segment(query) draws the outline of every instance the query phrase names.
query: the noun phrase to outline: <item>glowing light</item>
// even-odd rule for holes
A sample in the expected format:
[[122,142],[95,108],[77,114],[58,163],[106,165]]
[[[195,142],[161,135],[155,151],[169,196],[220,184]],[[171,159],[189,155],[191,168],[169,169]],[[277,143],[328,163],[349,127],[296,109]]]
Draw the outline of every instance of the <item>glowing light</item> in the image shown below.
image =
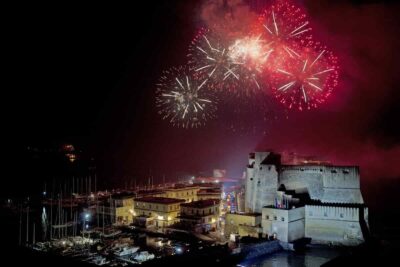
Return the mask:
[[158,216],[157,219],[160,220],[164,220],[164,216]]

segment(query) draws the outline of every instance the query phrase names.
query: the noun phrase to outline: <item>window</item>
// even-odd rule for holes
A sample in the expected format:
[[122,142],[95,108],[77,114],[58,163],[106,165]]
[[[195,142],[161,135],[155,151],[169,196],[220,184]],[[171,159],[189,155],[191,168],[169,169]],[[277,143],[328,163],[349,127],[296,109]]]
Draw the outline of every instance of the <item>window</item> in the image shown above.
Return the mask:
[[253,178],[250,178],[251,181],[253,181]]
[[277,216],[274,216],[274,220],[277,220]]
[[337,171],[335,170],[331,170],[331,173],[337,173]]
[[340,218],[343,218],[344,217],[343,213],[340,213]]
[[281,217],[281,221],[285,221],[285,218],[283,217]]
[[271,170],[271,166],[270,167],[269,165],[268,170]]
[[327,217],[327,212],[324,212],[324,216]]
[[349,170],[348,169],[344,169],[346,170],[343,170],[344,175],[345,174],[349,174]]
[[266,215],[266,219],[269,220],[269,215]]

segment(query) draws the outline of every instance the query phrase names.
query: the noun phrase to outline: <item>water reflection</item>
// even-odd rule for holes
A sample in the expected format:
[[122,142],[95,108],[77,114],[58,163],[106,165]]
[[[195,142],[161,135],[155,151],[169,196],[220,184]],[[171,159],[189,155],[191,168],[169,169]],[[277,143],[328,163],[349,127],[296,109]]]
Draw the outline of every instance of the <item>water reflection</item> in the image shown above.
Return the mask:
[[310,267],[319,266],[323,264],[340,255],[341,255],[341,251],[337,249],[325,248],[311,248],[303,253],[290,252],[286,251],[279,252],[272,255],[251,260],[240,263],[241,266],[252,267],[274,267],[297,266],[305,266]]

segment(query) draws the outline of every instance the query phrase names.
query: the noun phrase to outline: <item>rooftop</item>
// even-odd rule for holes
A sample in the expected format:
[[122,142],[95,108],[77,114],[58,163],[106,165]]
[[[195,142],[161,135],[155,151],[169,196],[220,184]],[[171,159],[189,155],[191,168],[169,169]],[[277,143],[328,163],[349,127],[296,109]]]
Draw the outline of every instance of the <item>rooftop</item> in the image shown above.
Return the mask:
[[243,216],[256,217],[261,216],[261,213],[227,213],[229,214]]
[[219,189],[202,189],[198,191],[197,195],[203,195],[212,194],[221,195],[221,190]]
[[220,203],[220,201],[216,199],[206,199],[208,200],[203,200],[195,201],[188,203],[184,203],[180,205],[184,207],[199,208],[203,208],[216,205]]
[[181,203],[186,201],[182,199],[169,198],[163,197],[143,197],[135,200],[137,202],[157,203],[160,204],[168,204]]
[[171,191],[182,190],[199,189],[199,186],[195,185],[190,185],[176,184],[174,187],[166,188],[165,191]]

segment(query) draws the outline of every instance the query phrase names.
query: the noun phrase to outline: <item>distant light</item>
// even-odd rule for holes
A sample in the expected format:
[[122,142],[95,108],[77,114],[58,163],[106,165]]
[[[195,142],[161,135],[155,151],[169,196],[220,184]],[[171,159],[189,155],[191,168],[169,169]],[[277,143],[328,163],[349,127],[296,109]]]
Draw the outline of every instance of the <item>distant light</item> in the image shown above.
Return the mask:
[[90,228],[89,227],[88,223],[87,225],[86,223],[86,229]]
[[164,216],[158,216],[157,219],[160,220],[164,220]]
[[190,179],[194,180],[195,178],[195,176],[191,176],[193,177]]
[[66,245],[66,241],[62,241],[62,245]]
[[90,218],[90,214],[88,213],[85,214],[85,219],[89,219]]
[[218,178],[217,180],[215,180],[216,183],[220,183],[219,182]]
[[205,181],[203,180],[200,182],[205,183]]
[[43,191],[43,196],[46,196],[47,194],[47,192],[45,191]]
[[168,217],[168,221],[170,221],[172,219],[169,215]]
[[177,254],[178,253],[182,253],[183,252],[182,248],[178,247],[176,249]]

